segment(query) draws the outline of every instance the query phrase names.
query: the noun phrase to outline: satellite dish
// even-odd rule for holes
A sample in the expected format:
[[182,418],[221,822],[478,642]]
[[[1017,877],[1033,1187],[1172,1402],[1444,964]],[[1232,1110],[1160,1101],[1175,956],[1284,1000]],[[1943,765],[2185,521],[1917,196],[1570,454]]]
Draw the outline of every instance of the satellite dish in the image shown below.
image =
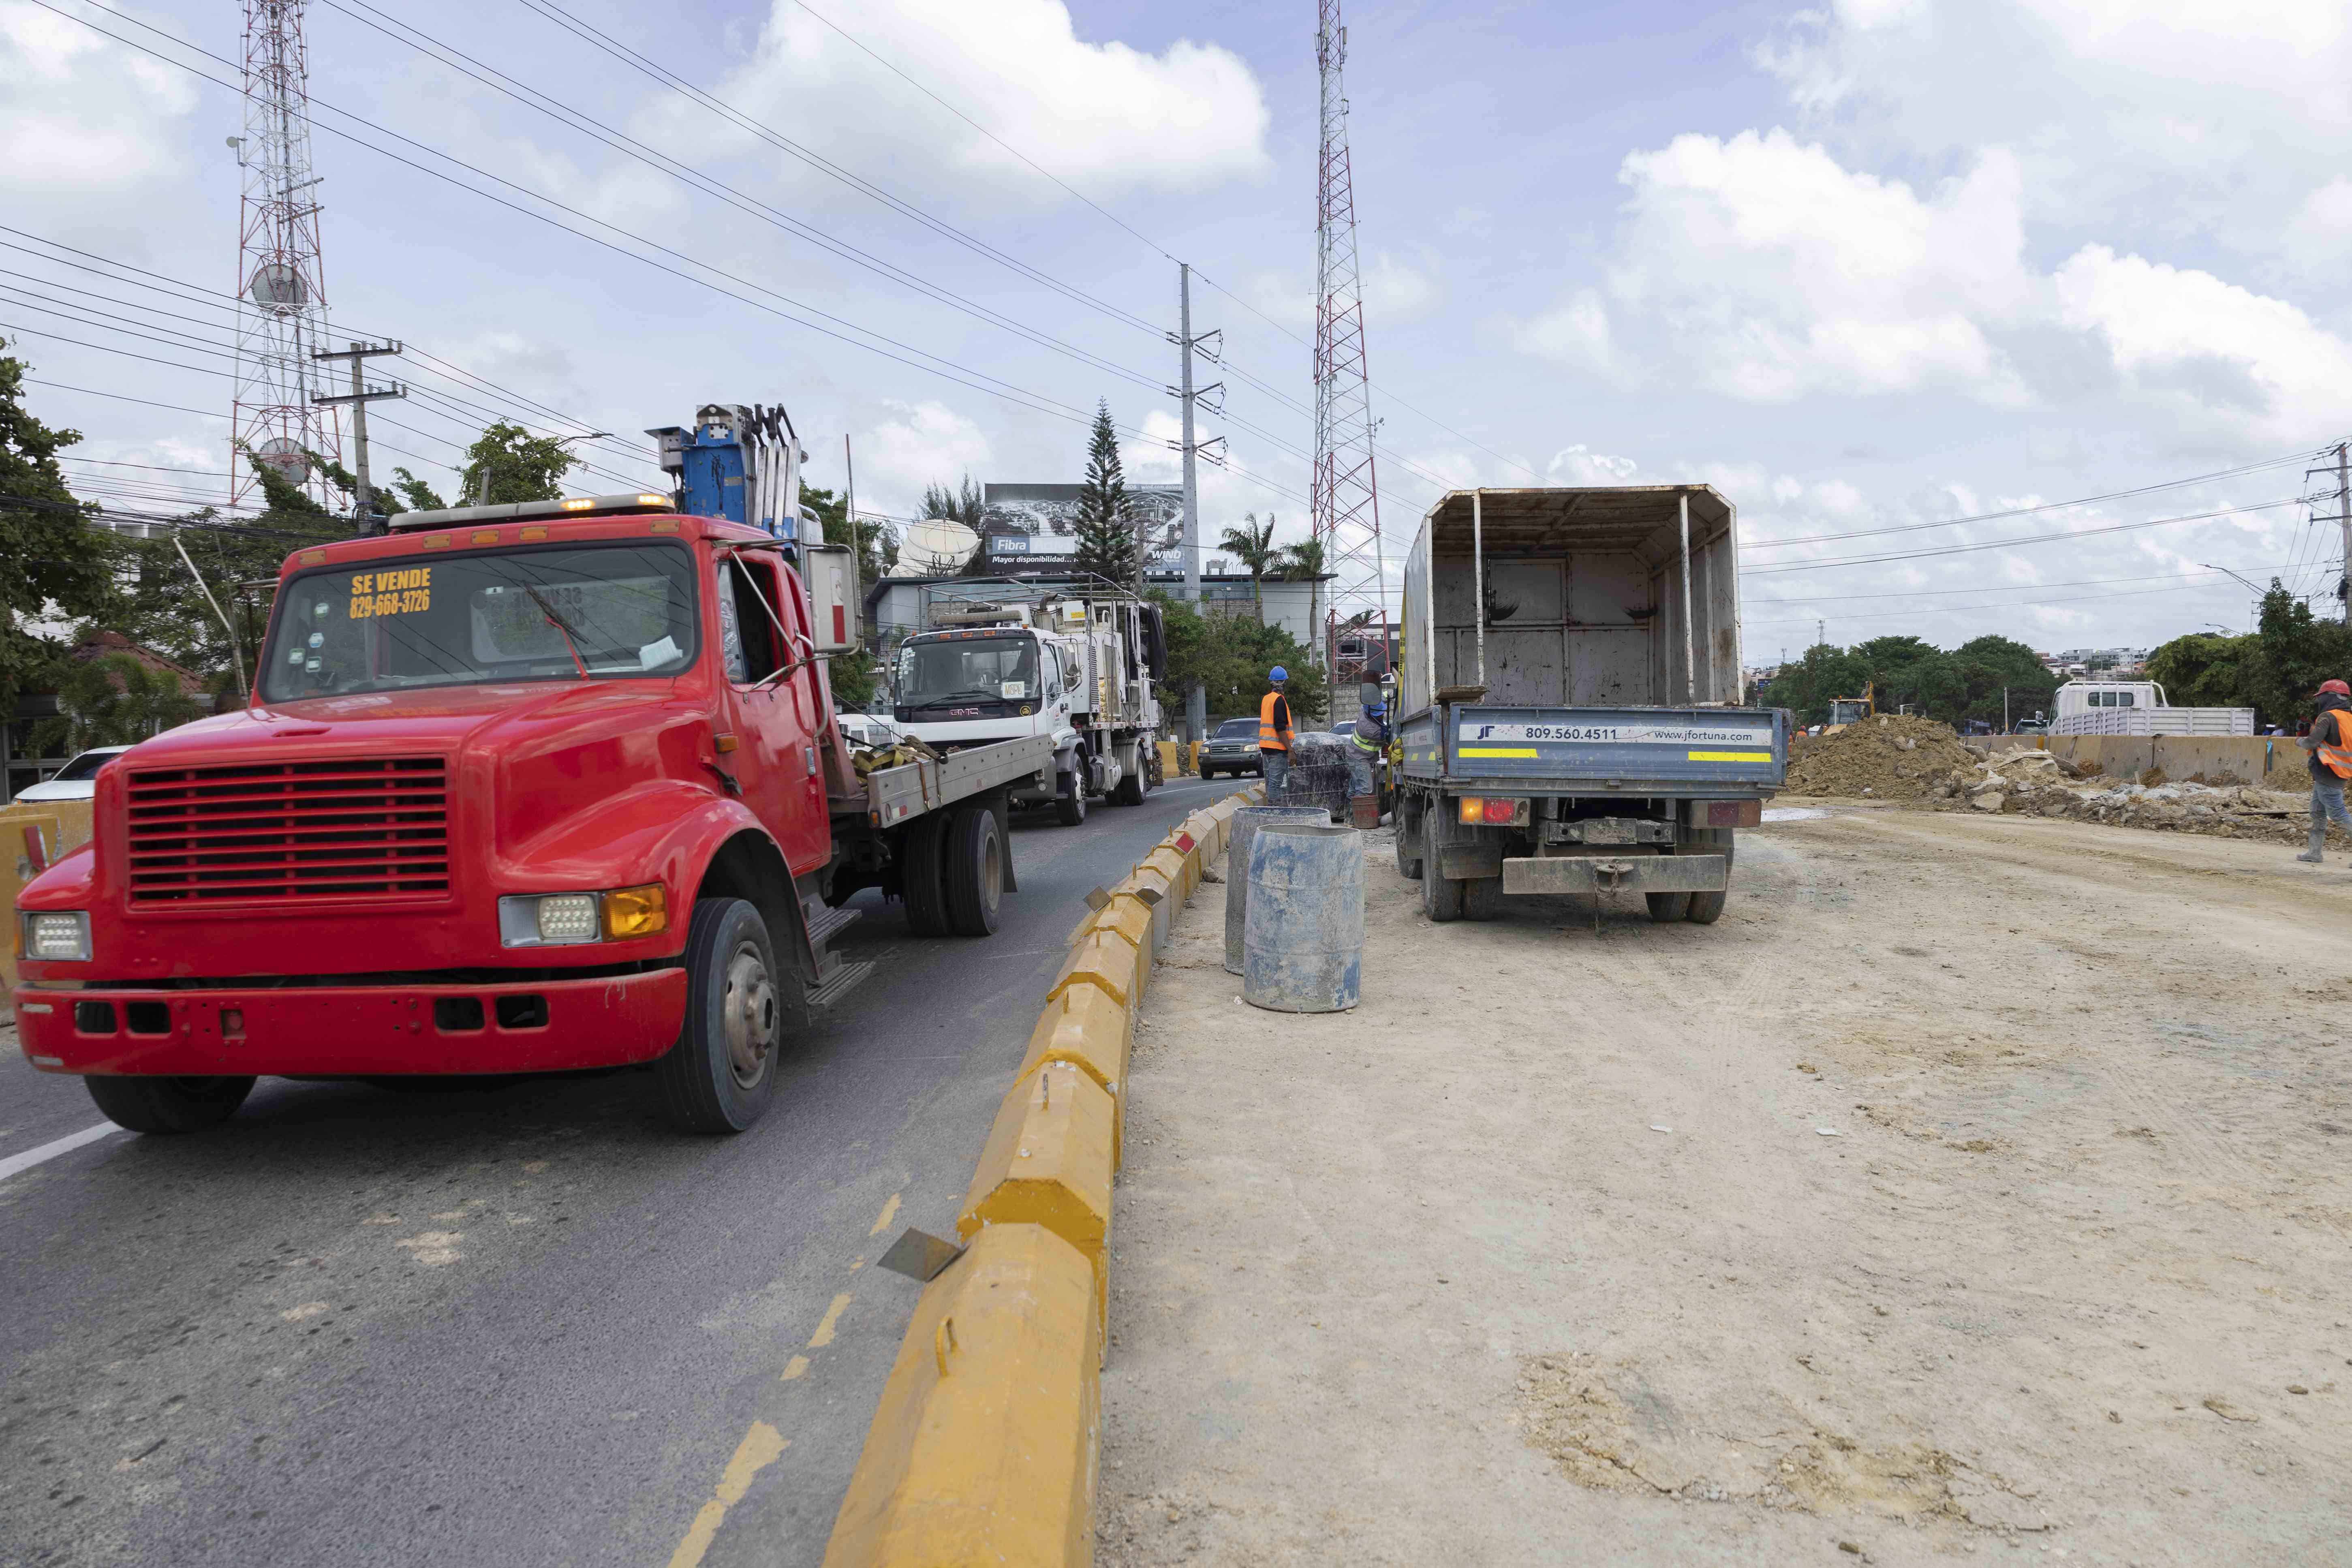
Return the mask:
[[307,285],[298,269],[287,262],[264,262],[255,272],[247,290],[248,296],[256,305],[271,310],[298,310],[307,304],[309,296]]
[[901,561],[910,560],[930,574],[946,574],[960,569],[980,546],[979,535],[968,526],[952,520],[932,518],[916,521],[905,528],[900,542]]
[[268,439],[254,449],[254,457],[294,484],[301,484],[310,478],[310,467],[309,458],[299,444],[289,438],[280,437]]

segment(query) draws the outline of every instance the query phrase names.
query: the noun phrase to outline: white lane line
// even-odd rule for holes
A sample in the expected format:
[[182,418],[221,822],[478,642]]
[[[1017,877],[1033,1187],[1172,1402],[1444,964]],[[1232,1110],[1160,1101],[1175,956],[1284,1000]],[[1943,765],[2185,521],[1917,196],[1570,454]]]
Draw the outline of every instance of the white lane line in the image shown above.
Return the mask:
[[5,1181],[23,1172],[100,1140],[126,1130],[110,1121],[93,1126],[17,1154],[0,1159],[0,1181]]

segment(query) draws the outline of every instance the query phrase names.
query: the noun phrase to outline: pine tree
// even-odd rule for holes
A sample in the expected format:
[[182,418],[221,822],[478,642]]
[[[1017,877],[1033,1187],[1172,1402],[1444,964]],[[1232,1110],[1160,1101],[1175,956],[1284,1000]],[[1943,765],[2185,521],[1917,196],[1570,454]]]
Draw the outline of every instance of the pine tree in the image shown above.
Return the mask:
[[1106,401],[1101,401],[1090,432],[1087,468],[1075,521],[1076,569],[1124,586],[1136,580],[1140,563],[1115,429]]

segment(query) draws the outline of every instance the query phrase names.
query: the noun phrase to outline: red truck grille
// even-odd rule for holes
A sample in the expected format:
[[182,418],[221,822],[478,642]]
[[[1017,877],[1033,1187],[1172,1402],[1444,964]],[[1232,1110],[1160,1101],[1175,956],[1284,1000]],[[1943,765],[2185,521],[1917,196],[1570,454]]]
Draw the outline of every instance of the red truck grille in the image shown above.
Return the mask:
[[259,901],[343,895],[437,896],[449,890],[446,763],[441,758],[385,758],[133,771],[128,782],[129,886],[132,902]]

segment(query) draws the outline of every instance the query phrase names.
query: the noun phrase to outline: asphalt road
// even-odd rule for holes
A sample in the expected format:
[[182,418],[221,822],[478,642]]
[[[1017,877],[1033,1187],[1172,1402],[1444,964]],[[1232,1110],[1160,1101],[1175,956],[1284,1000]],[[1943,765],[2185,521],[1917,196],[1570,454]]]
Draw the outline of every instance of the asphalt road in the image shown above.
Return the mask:
[[[1027,814],[1012,834],[1021,888],[991,940],[914,940],[872,892],[841,945],[884,965],[785,1058],[774,1108],[749,1134],[724,1140],[679,1136],[661,1123],[641,1074],[404,1096],[358,1085],[265,1081],[226,1127],[181,1139],[109,1134],[0,1181],[0,1564],[686,1563],[817,1563],[918,1288],[870,1264],[906,1225],[945,1235],[1087,889],[1118,878],[1177,820],[1236,786],[1178,779],[1130,809],[1098,808],[1075,831]],[[101,1123],[79,1080],[34,1073],[0,1029],[0,1163]]]

